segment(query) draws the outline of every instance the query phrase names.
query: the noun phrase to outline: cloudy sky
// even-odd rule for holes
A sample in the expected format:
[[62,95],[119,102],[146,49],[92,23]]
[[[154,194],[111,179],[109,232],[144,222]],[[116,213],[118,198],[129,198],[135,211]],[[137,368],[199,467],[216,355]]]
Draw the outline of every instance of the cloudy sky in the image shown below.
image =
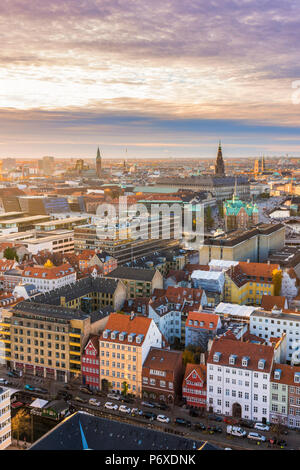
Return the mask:
[[222,139],[225,156],[288,155],[300,156],[300,69],[299,52],[300,30],[300,2],[295,0],[42,0],[1,0],[0,5],[0,104],[0,157],[39,157],[47,154],[61,157],[94,156],[98,143],[104,157],[124,157],[126,147],[129,157],[181,156],[186,157],[215,157],[218,140]]

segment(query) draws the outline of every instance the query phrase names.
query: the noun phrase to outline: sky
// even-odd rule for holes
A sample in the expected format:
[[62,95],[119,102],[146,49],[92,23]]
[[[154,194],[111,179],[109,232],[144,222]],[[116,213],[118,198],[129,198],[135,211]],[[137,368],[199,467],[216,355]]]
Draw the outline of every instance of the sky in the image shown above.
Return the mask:
[[60,157],[93,157],[99,144],[103,158],[124,158],[127,150],[128,158],[188,157],[215,158],[219,139],[222,140],[224,158],[283,155],[300,156],[300,69],[299,52],[300,30],[300,1],[294,0],[160,0],[0,0],[0,157],[41,157],[45,155]]

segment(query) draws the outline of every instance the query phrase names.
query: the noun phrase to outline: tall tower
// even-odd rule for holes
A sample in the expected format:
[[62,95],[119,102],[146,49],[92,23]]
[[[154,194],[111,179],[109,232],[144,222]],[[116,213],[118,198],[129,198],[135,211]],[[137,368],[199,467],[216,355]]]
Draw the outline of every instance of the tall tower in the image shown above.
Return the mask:
[[257,159],[255,160],[254,169],[254,174],[256,177],[259,173],[259,160]]
[[265,160],[264,156],[262,156],[261,165],[261,172],[263,173],[265,170]]
[[225,175],[225,168],[222,153],[221,142],[219,142],[219,144],[216,162],[215,165],[215,176],[222,177],[226,176]]
[[99,179],[101,177],[102,169],[102,161],[100,153],[99,146],[97,150],[96,163],[96,172]]

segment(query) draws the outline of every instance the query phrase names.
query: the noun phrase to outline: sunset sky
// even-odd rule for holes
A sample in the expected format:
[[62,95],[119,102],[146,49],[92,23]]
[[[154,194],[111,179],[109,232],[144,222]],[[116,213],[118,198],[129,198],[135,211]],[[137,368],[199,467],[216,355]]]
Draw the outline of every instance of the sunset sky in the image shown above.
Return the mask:
[[46,155],[61,157],[92,157],[99,144],[104,158],[123,157],[127,146],[129,157],[215,157],[218,141],[222,140],[225,157],[269,156],[286,154],[300,156],[300,2],[295,0],[28,0],[0,0],[1,69],[0,76],[0,157],[39,157]]

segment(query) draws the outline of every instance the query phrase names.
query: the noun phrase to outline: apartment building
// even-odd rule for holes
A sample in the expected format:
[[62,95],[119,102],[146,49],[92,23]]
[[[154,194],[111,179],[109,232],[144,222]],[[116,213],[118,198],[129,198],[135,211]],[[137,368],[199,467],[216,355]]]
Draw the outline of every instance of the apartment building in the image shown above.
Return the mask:
[[163,277],[158,270],[126,267],[120,266],[105,276],[105,278],[119,279],[123,282],[127,289],[127,298],[146,297],[150,297],[154,289],[163,289]]
[[224,300],[225,302],[241,304],[261,305],[263,296],[274,296],[274,272],[280,271],[280,266],[275,264],[265,263],[255,263],[248,261],[250,262],[240,262],[236,265],[229,268],[225,273]]
[[185,327],[187,316],[191,310],[200,310],[207,302],[206,293],[201,289],[169,286],[162,294],[157,297],[150,300],[148,308],[149,314],[149,318],[152,318],[163,335],[170,344],[173,344],[176,339],[185,344]]
[[300,317],[299,312],[295,312],[288,310],[284,310],[274,307],[271,311],[257,310],[250,315],[250,332],[263,339],[268,342],[273,338],[280,338],[285,334],[287,338],[287,348],[285,360],[294,364],[300,364]]
[[81,354],[89,336],[103,330],[107,320],[107,314],[100,311],[89,315],[79,310],[55,305],[46,304],[30,301],[21,301],[12,308],[2,309],[2,319],[0,323],[0,337],[3,347],[0,351],[1,359],[5,361],[8,367],[21,370],[25,373],[55,380],[67,382],[71,377],[81,376]]
[[73,283],[76,281],[77,275],[75,270],[69,263],[65,263],[59,266],[54,266],[49,259],[43,266],[26,267],[23,271],[22,276],[22,283],[26,284],[31,284],[35,285],[37,289],[41,292],[45,292],[65,286]]
[[123,384],[125,381],[128,388],[128,392],[141,397],[142,393],[142,369],[151,347],[161,348],[163,345],[162,335],[155,324],[150,318],[114,313],[109,316],[105,329],[100,337],[99,356],[100,354],[100,383],[101,389],[105,389],[110,382],[113,389],[121,392],[123,388]]
[[274,346],[269,346],[260,344],[253,342],[243,342],[223,337],[214,340],[211,347],[207,363],[207,408],[210,412],[214,412],[237,418],[243,418],[263,422],[269,421],[270,397],[270,378],[273,365],[274,355]]
[[0,450],[6,449],[11,443],[11,423],[10,402],[10,393],[9,389],[0,386]]
[[143,398],[158,401],[170,403],[175,403],[181,394],[181,388],[183,373],[182,351],[168,350],[151,347],[147,357],[143,365],[142,374],[142,392]]
[[219,315],[213,313],[199,312],[194,312],[190,311],[188,315],[185,326],[185,347],[192,346],[200,347],[202,351],[206,351],[209,339],[213,339],[222,325],[221,320]]
[[206,382],[207,368],[205,364],[192,364],[188,363],[186,367],[182,385],[182,397],[186,403],[190,407],[204,409],[206,408],[207,395],[206,386]]

